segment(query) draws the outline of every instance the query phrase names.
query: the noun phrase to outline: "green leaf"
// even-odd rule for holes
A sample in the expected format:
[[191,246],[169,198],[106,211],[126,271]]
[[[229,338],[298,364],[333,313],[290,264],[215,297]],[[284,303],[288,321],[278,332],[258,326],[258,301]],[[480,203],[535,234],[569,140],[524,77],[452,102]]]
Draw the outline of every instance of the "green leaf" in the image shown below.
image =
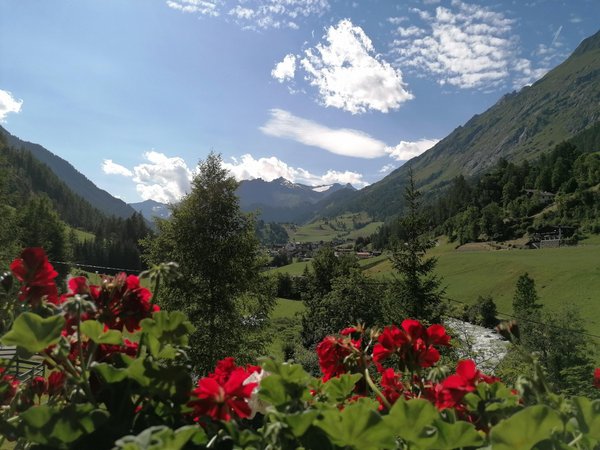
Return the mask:
[[340,411],[335,408],[323,412],[321,418],[316,422],[317,426],[327,433],[332,443],[341,447],[349,447],[362,450],[391,449],[396,448],[396,442],[392,431],[383,421],[377,411],[378,403],[369,399],[360,399]]
[[107,363],[93,363],[92,369],[97,373],[108,383],[118,383],[128,377],[128,373],[126,368],[116,368],[112,365]]
[[299,364],[276,363],[268,359],[264,365],[264,370],[271,374],[264,378],[261,382],[259,393],[259,398],[277,407],[283,407],[288,406],[292,403],[298,403],[305,399],[309,398],[310,394],[308,388],[308,384],[311,378]]
[[104,330],[104,325],[95,320],[88,320],[81,323],[80,327],[82,333],[86,335],[91,340],[97,344],[101,344],[122,345],[122,335],[120,331],[116,330]]
[[494,450],[528,450],[532,448],[541,441],[548,439],[552,437],[553,432],[563,430],[564,425],[560,417],[559,413],[545,405],[536,405],[527,408],[500,422],[493,427],[490,435],[492,446]]
[[339,377],[333,378],[327,381],[323,386],[323,391],[331,401],[338,403],[342,402],[347,398],[348,398],[353,391],[357,382],[362,378],[362,374],[344,374]]
[[437,440],[432,447],[441,450],[452,449],[466,447],[478,447],[482,445],[484,441],[483,437],[478,433],[473,425],[464,421],[460,421],[453,423],[448,423],[438,419],[434,421],[434,425],[437,429]]
[[99,409],[95,409],[93,405],[87,404],[70,405],[63,408],[45,405],[32,407],[20,414],[21,424],[19,425],[21,433],[27,441],[58,447],[62,447],[75,441],[84,435],[88,435],[106,422],[109,416],[108,412]]
[[62,330],[65,324],[65,319],[61,316],[57,315],[43,318],[36,314],[28,312],[24,312],[15,320],[10,331],[3,336],[0,340],[1,343],[8,346],[16,346],[32,354],[37,353],[58,342],[60,338]]
[[312,424],[316,418],[318,416],[319,412],[315,410],[310,410],[294,414],[290,414],[283,417],[283,421],[289,426],[293,434],[297,437],[301,437],[307,430]]
[[430,448],[437,438],[436,428],[433,425],[435,420],[439,418],[439,414],[437,410],[429,401],[422,399],[413,399],[409,400],[399,399],[392,407],[388,415],[383,419],[388,426],[393,430],[396,435],[406,442],[418,448]]
[[[189,341],[189,335],[194,331],[194,327],[189,321],[184,313],[177,311],[167,312],[169,311],[160,311],[153,314],[152,318],[148,318],[141,321],[140,325],[145,336],[145,341],[151,354],[158,358],[162,348],[169,346],[175,347],[182,346],[187,346]],[[174,354],[171,352],[162,355],[164,357]]]
[[576,418],[578,423],[579,429],[585,435],[593,439],[600,440],[600,400],[595,400],[593,401],[584,397],[573,397],[571,400],[573,404]]
[[198,426],[184,426],[176,430],[173,430],[163,425],[148,428],[137,435],[129,435],[122,438],[115,442],[115,449],[124,450],[160,450],[164,449],[175,450],[181,450],[191,440],[198,445],[206,442],[206,434],[202,428]]

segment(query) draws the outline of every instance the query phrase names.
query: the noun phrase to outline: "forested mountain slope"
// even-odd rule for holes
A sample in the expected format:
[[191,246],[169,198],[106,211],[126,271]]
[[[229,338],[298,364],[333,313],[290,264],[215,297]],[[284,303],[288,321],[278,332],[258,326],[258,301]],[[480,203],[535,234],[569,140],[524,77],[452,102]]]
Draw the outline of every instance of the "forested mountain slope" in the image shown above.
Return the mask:
[[600,122],[600,31],[583,41],[568,59],[531,86],[506,95],[487,111],[472,118],[464,125],[460,126],[431,149],[393,172],[382,180],[361,190],[345,201],[327,207],[320,215],[335,215],[345,211],[366,211],[375,217],[384,218],[400,212],[402,208],[402,188],[407,178],[408,166],[412,167],[419,188],[425,192],[435,191],[445,185],[458,175],[469,177],[481,174],[493,166],[502,158],[511,161],[533,160],[552,149],[555,145],[576,135]]
[[16,149],[24,149],[29,151],[36,159],[45,164],[74,192],[86,200],[108,216],[113,215],[123,218],[128,218],[136,211],[121,200],[114,197],[107,192],[99,188],[92,182],[77,170],[68,162],[54,154],[42,146],[19,139],[0,126],[0,134],[5,137],[8,145]]

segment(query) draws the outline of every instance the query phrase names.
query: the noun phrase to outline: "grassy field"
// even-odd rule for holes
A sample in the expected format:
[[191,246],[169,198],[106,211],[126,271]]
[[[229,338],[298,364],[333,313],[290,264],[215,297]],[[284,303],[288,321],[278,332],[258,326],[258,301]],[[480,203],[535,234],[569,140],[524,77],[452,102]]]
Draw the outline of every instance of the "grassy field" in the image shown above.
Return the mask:
[[301,324],[298,314],[304,311],[304,302],[278,298],[271,320],[273,341],[267,350],[267,355],[272,357],[280,361],[284,361],[284,353],[283,349],[285,344],[295,344],[299,342],[300,338]]
[[305,308],[302,301],[290,300],[283,298],[277,298],[277,302],[274,310],[272,314],[272,319],[287,318],[294,317],[298,313],[303,312]]
[[[582,242],[579,246],[554,249],[530,250],[483,250],[464,251],[454,249],[455,245],[444,241],[430,252],[438,257],[437,272],[443,279],[447,295],[452,299],[473,304],[479,295],[491,295],[497,303],[499,311],[510,313],[512,309],[512,299],[518,277],[526,272],[534,279],[541,302],[550,310],[559,310],[562,306],[573,305],[579,307],[589,332],[600,335],[600,236],[595,236]],[[384,261],[365,271],[372,276],[385,278],[391,276],[392,267],[389,261]]]
[[79,242],[84,242],[89,240],[93,240],[96,236],[92,233],[74,228],[72,228],[67,226],[67,232],[74,231],[76,237]]
[[288,273],[293,276],[298,275],[302,275],[304,269],[311,263],[308,261],[301,261],[284,266],[272,269],[268,273],[272,274],[281,273]]
[[[371,218],[365,213],[356,213],[352,214],[344,214],[332,219],[323,219],[317,220],[309,224],[297,227],[288,227],[288,233],[292,242],[308,242],[331,241],[334,239],[351,239],[355,240],[359,237],[364,237],[371,236],[383,222],[371,222]],[[367,224],[364,226],[360,225]]]

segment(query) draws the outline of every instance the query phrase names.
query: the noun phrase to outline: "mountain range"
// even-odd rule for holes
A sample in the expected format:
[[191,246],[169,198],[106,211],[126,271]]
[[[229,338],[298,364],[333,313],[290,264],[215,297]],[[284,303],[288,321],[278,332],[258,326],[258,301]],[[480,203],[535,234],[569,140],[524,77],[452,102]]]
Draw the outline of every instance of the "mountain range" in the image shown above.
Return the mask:
[[[315,211],[319,210],[321,202],[336,193],[343,191],[349,193],[357,190],[350,184],[343,185],[338,183],[330,185],[310,186],[292,182],[283,178],[279,178],[271,181],[265,181],[261,179],[245,180],[241,181],[237,190],[241,211],[255,213],[257,217],[266,222],[301,222],[311,219]],[[142,202],[129,204],[132,208],[141,213],[150,221],[155,217],[162,218],[169,218],[171,213],[168,205],[152,200],[147,200]]]
[[[503,158],[509,161],[533,160],[546,153],[561,141],[583,142],[598,139],[600,123],[600,31],[583,41],[565,61],[532,85],[506,95],[485,112],[476,115],[463,125],[458,127],[433,147],[379,181],[358,191],[351,186],[337,184],[313,187],[291,182],[282,178],[268,182],[260,179],[241,181],[238,191],[242,210],[256,212],[264,222],[305,222],[318,217],[338,215],[345,212],[367,212],[373,218],[384,219],[400,213],[403,207],[403,190],[411,167],[419,189],[429,196],[434,196],[457,176],[478,177]],[[147,218],[154,216],[166,218],[171,213],[166,205],[149,200],[129,205],[96,186],[69,163],[41,146],[17,138],[0,126],[0,132],[10,146],[27,150],[37,159],[48,166],[71,190],[105,214],[125,218],[139,210]]]
[[341,191],[353,192],[357,190],[350,184],[342,185],[338,183],[330,185],[310,186],[292,182],[283,178],[279,178],[269,182],[259,179],[241,181],[237,193],[240,199],[240,206],[243,211],[257,213],[261,219],[267,222],[302,222],[311,218],[319,208],[322,201]]

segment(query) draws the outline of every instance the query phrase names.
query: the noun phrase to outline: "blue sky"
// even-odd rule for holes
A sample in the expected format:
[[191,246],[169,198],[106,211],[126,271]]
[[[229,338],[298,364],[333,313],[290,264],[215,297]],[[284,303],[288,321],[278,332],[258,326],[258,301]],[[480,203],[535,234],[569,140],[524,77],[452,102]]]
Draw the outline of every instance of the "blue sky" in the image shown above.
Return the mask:
[[150,198],[160,201],[175,201],[186,192],[196,164],[212,150],[221,154],[227,166],[238,179],[261,177],[268,180],[281,176],[296,182],[314,185],[350,182],[359,188],[376,181],[412,157],[426,150],[475,114],[484,111],[506,93],[533,82],[568,56],[581,40],[599,30],[600,2],[596,0],[526,1],[425,0],[421,1],[247,0],[0,0],[0,118],[3,126],[18,137],[41,144],[68,161],[100,187],[131,203]]

